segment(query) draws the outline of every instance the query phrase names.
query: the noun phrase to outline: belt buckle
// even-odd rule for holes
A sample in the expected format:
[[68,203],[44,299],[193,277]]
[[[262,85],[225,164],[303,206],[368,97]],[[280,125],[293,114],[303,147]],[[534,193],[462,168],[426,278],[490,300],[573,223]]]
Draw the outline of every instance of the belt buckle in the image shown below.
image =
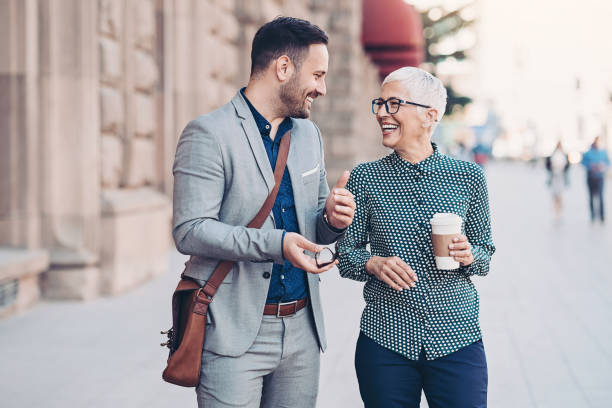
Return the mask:
[[[277,312],[276,317],[286,317],[294,315],[297,313],[297,304],[298,300],[293,300],[295,301],[280,303],[278,303]],[[280,315],[281,307],[282,306],[290,305],[293,304],[294,306],[294,311],[291,313],[287,315],[283,316]]]

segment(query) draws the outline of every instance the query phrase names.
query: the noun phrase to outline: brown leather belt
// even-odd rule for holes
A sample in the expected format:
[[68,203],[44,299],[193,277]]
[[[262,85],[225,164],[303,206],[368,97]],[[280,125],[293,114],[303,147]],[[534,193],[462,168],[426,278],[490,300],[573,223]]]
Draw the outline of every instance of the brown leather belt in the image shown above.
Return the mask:
[[306,306],[308,302],[308,298],[304,298],[296,301],[274,304],[266,304],[264,308],[264,315],[274,315],[278,317],[285,317],[294,315],[298,311],[302,309]]

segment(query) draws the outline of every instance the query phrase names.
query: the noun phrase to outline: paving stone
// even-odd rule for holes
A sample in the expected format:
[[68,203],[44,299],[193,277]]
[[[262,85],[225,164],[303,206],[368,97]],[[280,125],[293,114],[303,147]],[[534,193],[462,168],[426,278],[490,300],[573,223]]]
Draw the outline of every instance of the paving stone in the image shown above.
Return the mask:
[[[612,289],[609,266],[612,262],[612,232],[609,226],[589,225],[583,174],[579,168],[571,170],[572,185],[565,197],[566,210],[562,222],[557,224],[549,213],[552,205],[542,169],[509,163],[494,163],[487,170],[497,250],[488,276],[473,278],[481,296],[481,323],[489,370],[489,406],[495,408],[608,407],[612,398],[611,358],[612,318],[609,293]],[[194,390],[164,384],[160,375],[168,353],[158,345],[162,340],[159,330],[168,328],[170,320],[170,297],[180,273],[184,257],[173,252],[169,259],[169,272],[137,289],[124,295],[81,303],[43,301],[26,312],[0,321],[0,349],[11,351],[0,366],[0,393],[6,406],[86,407],[159,407],[195,405]],[[353,361],[360,316],[363,308],[362,284],[340,278],[335,269],[322,275],[321,287],[329,345],[322,358],[318,408],[361,407]],[[612,202],[612,189],[607,189],[608,202]],[[428,406],[423,398],[421,407]]]

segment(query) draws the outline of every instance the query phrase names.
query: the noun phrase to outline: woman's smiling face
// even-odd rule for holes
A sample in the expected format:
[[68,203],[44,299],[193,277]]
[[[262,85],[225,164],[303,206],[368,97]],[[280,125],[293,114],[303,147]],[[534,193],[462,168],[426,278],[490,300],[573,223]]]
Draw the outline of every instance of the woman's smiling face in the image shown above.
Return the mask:
[[[408,140],[422,134],[427,131],[423,126],[424,121],[419,113],[418,106],[401,104],[397,112],[393,114],[388,114],[384,106],[380,107],[376,116],[382,132],[382,144],[387,147],[394,149],[398,148]],[[387,100],[390,98],[397,98],[406,101],[421,103],[418,101],[412,101],[409,93],[399,80],[387,83],[382,86],[380,98]],[[392,106],[388,106],[393,112]]]

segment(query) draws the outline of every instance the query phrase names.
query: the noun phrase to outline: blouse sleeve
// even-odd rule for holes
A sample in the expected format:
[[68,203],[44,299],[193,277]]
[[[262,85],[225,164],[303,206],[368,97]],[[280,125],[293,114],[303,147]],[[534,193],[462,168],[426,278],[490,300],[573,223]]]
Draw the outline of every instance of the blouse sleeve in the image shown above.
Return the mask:
[[339,271],[341,276],[358,281],[366,281],[369,275],[365,269],[365,265],[372,255],[365,247],[365,244],[368,240],[370,229],[370,213],[367,201],[366,188],[363,172],[360,165],[352,170],[348,181],[346,187],[355,197],[356,209],[352,224],[348,227],[344,236],[338,243],[339,259]]
[[484,276],[488,274],[491,257],[495,251],[495,247],[493,243],[491,231],[491,224],[487,186],[484,172],[480,166],[474,165],[474,175],[472,179],[472,192],[466,217],[465,226],[465,233],[471,245],[474,258],[474,262],[468,266],[461,266],[460,271],[468,276],[477,275]]

